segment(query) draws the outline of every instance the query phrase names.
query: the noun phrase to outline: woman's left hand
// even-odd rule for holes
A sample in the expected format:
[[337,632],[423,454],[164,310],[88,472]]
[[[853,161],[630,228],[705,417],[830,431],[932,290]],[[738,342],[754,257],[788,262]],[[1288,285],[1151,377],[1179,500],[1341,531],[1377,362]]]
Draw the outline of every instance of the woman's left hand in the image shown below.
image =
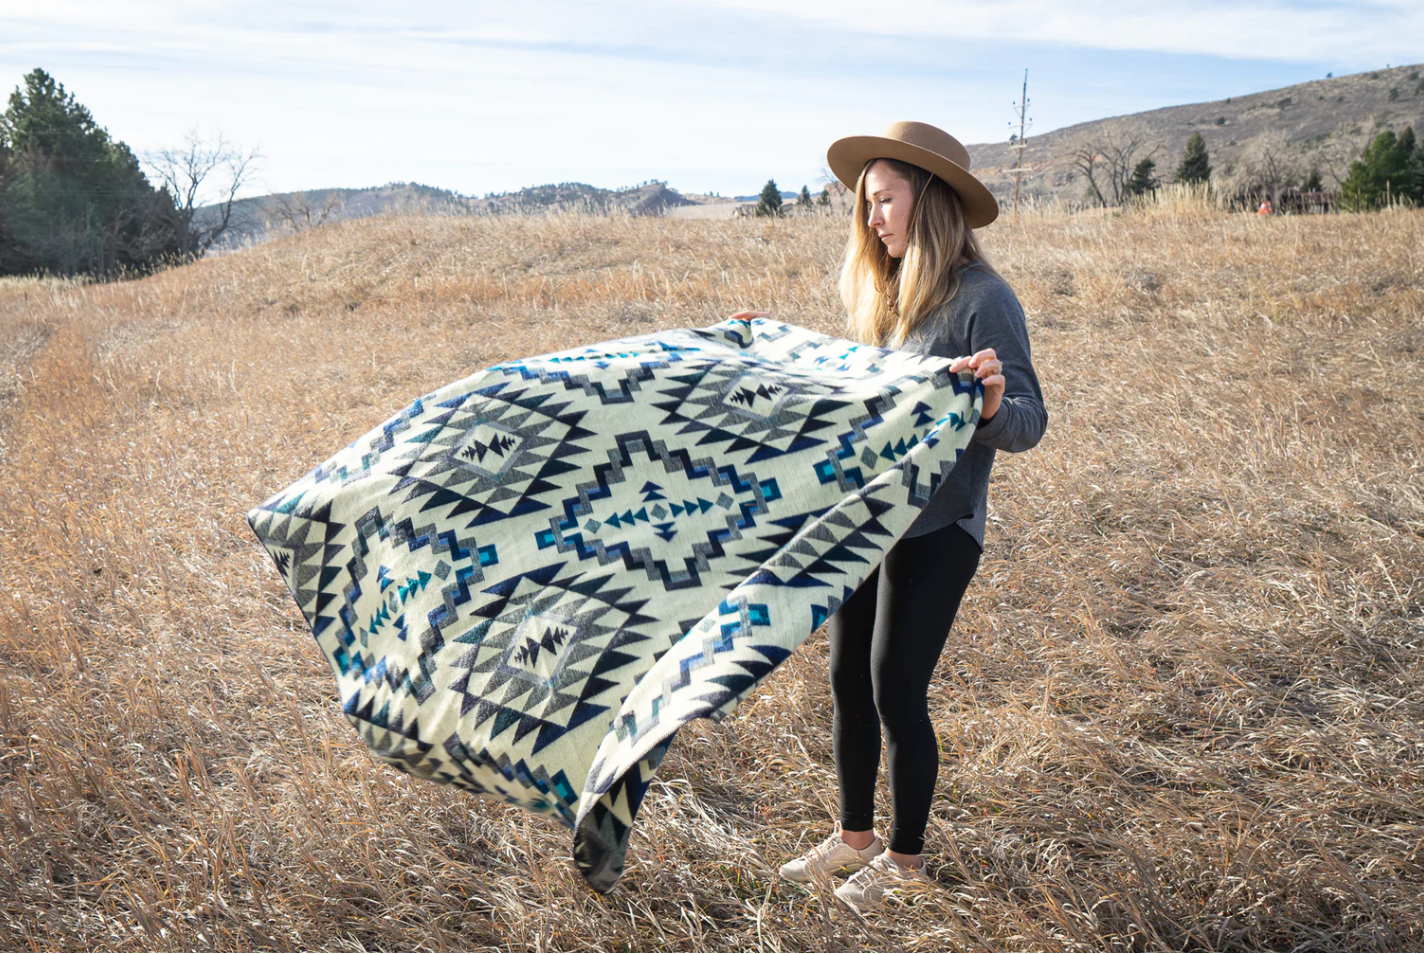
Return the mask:
[[981,411],[981,423],[993,417],[997,412],[1001,404],[1005,389],[1005,378],[1002,372],[1002,365],[996,356],[993,348],[982,350],[969,357],[955,358],[949,369],[953,374],[967,368],[973,370],[984,387],[984,395]]

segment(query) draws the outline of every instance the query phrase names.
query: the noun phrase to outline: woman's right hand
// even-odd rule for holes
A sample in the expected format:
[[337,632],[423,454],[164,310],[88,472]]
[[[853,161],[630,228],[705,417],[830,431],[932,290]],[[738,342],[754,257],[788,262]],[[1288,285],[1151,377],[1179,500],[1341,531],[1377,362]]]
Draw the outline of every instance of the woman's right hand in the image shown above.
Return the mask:
[[726,320],[749,320],[755,318],[763,318],[770,317],[771,313],[767,311],[755,310],[743,310],[732,315]]
[[995,350],[990,348],[979,351],[972,356],[959,357],[954,359],[949,369],[951,373],[956,373],[967,368],[973,371],[984,387],[984,392],[981,410],[981,423],[985,423],[994,417],[1000,407],[1004,394],[1006,383],[1001,361],[997,357]]

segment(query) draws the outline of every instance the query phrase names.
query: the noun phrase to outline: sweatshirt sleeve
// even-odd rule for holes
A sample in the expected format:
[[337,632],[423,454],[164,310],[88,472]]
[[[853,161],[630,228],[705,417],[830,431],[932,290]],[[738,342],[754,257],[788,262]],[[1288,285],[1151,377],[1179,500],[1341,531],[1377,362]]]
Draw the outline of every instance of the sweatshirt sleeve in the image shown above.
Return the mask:
[[996,283],[997,287],[979,300],[968,318],[968,336],[971,354],[992,347],[1002,365],[1006,382],[1003,400],[995,415],[976,429],[973,440],[999,450],[1021,452],[1037,445],[1046,430],[1047,415],[1038,378],[1032,364],[1030,346],[1024,312],[1016,297],[1006,284]]

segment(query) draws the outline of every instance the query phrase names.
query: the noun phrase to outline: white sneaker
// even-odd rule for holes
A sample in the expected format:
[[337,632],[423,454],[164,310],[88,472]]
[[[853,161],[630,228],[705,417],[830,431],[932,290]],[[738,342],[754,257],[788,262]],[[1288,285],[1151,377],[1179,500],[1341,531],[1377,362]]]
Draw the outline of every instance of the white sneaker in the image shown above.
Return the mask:
[[831,875],[846,875],[862,869],[883,851],[883,845],[878,836],[873,836],[873,840],[867,848],[858,850],[845,843],[839,830],[820,844],[801,856],[786,863],[779,870],[780,876],[787,880],[803,884],[818,880],[828,879]]
[[931,883],[924,863],[917,869],[902,867],[885,853],[877,856],[834,892],[837,897],[861,914],[876,907],[886,898],[893,897],[905,900],[928,889]]

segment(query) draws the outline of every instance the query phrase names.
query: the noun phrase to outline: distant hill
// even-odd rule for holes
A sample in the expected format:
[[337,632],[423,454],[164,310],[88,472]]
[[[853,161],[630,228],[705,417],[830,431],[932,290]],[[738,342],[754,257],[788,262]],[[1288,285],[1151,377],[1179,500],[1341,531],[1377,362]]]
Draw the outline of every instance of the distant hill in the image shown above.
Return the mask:
[[[1082,202],[1087,184],[1082,172],[1075,168],[1074,153],[1082,146],[1120,144],[1141,139],[1135,158],[1152,157],[1163,180],[1171,178],[1190,134],[1200,132],[1208,146],[1215,180],[1228,187],[1249,177],[1253,166],[1261,164],[1264,153],[1278,154],[1303,175],[1313,166],[1319,169],[1326,188],[1335,188],[1370,137],[1387,128],[1399,132],[1409,125],[1424,133],[1424,65],[1413,65],[1319,80],[1217,101],[1170,107],[1079,124],[1028,137],[1021,195],[1056,198],[1071,203]],[[1013,196],[1014,151],[1008,143],[969,145],[972,169],[1000,199]]]
[[[669,209],[698,204],[655,180],[632,188],[606,189],[580,183],[549,184],[478,198],[415,183],[394,183],[362,189],[321,189],[295,193],[276,193],[238,200],[233,207],[233,224],[224,244],[230,247],[264,240],[283,232],[295,231],[325,223],[389,213],[455,215],[523,214],[552,211],[584,211],[607,214],[662,215]],[[198,210],[204,218],[217,215],[213,206]]]
[[[259,242],[286,231],[294,231],[328,222],[367,217],[385,213],[472,214],[474,200],[449,190],[412,183],[390,183],[385,185],[360,189],[332,188],[304,192],[276,193],[236,200],[233,207],[231,228],[222,244],[230,247],[249,242]],[[212,218],[218,213],[213,206],[198,209],[199,217]]]
[[475,214],[525,213],[547,211],[582,211],[598,213],[625,213],[635,215],[661,215],[666,209],[696,204],[668,187],[666,182],[656,180],[639,186],[616,189],[605,189],[578,182],[573,182],[527,187],[517,191],[471,200],[471,211]]

